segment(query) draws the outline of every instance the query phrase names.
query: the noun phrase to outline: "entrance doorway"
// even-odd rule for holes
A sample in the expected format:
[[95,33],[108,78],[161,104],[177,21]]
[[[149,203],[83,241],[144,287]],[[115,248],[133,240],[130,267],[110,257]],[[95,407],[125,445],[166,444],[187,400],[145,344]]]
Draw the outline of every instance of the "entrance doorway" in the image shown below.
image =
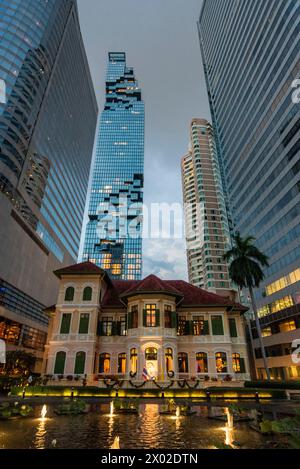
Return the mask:
[[157,378],[158,374],[158,364],[157,353],[157,349],[153,347],[150,347],[145,350],[145,354],[146,368],[148,376],[151,379]]

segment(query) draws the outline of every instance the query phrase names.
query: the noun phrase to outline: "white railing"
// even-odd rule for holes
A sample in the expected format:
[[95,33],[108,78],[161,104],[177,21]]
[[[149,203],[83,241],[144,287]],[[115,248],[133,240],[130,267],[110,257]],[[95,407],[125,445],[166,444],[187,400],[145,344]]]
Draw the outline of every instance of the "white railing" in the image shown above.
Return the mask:
[[57,342],[68,342],[73,341],[77,342],[88,341],[94,341],[95,339],[95,335],[93,334],[54,334],[52,338],[52,341]]

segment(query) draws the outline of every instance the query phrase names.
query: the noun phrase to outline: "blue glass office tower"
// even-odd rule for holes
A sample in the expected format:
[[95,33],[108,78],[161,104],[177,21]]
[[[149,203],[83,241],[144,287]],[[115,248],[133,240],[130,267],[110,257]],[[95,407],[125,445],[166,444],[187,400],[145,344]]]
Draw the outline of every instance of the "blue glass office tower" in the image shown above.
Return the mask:
[[[300,76],[300,2],[293,0],[239,0],[204,0],[199,23],[199,35],[213,121],[224,176],[236,227],[243,236],[251,234],[257,238],[257,246],[270,257],[270,267],[265,269],[265,280],[256,293],[262,324],[266,327],[265,340],[269,357],[280,356],[281,365],[275,364],[275,359],[269,359],[274,376],[295,377],[298,372],[287,353],[293,336],[300,335],[300,175],[300,105],[293,101],[293,81]],[[291,332],[289,336],[281,336],[285,328]],[[279,319],[284,320],[284,325],[279,326]]]
[[142,272],[142,215],[144,159],[144,124],[145,112],[140,89],[132,68],[126,66],[126,53],[111,52],[109,58],[106,80],[106,101],[104,110],[101,116],[99,128],[89,207],[89,221],[87,225],[83,256],[83,260],[89,259],[107,271],[112,278],[131,280],[140,279]]
[[[38,338],[40,330],[45,333],[48,319],[42,312],[43,305],[53,304],[57,296],[58,282],[53,274],[54,270],[77,259],[79,247],[98,110],[80,30],[76,0],[0,0],[0,83],[2,91],[0,103],[0,339],[4,338],[15,346],[24,346],[24,327],[33,328],[28,334]],[[39,343],[43,346],[44,334]],[[28,340],[25,347],[30,348]]]

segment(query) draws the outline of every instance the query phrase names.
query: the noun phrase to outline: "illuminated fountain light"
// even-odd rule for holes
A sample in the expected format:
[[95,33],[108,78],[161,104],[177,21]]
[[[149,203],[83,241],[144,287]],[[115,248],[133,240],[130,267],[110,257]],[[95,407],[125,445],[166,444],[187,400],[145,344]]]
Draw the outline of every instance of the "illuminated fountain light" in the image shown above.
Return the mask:
[[114,414],[114,409],[115,411],[114,407],[114,403],[115,402],[111,401],[110,406],[110,414],[108,415],[113,416]]
[[180,416],[180,408],[178,405],[176,408],[176,418],[179,418]]
[[225,444],[232,447],[234,446],[233,444],[234,438],[233,440],[234,425],[233,414],[228,410],[230,409],[226,408],[227,421],[225,429]]
[[45,418],[47,414],[47,406],[44,404],[42,408],[41,415],[41,419],[45,419]]

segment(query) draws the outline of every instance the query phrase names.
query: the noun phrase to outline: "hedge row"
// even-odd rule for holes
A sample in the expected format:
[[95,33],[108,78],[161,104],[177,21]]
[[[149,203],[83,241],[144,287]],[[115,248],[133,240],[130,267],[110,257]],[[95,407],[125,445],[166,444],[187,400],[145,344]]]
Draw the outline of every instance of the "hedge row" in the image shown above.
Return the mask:
[[[247,388],[215,387],[211,387],[204,390],[202,389],[189,390],[185,389],[170,389],[163,391],[166,397],[181,397],[186,398],[188,397],[206,399],[209,391],[211,399],[254,399],[257,392],[259,398],[285,399],[286,395],[284,389]],[[57,396],[66,397],[71,395],[72,388],[63,386],[31,386],[24,389],[28,396]],[[103,389],[92,386],[80,387],[73,387],[74,396],[97,397],[110,397],[111,392],[115,395],[116,390],[111,390],[107,388]],[[132,396],[147,397],[161,397],[162,390],[158,389],[125,389],[119,391],[119,395],[128,397]],[[19,387],[13,387],[11,391],[12,395],[18,395],[22,394],[23,389]]]
[[245,387],[247,388],[251,388],[278,389],[293,389],[300,390],[300,382],[299,380],[283,381],[265,381],[261,380],[261,381],[257,380],[259,381],[246,381],[245,383]]

